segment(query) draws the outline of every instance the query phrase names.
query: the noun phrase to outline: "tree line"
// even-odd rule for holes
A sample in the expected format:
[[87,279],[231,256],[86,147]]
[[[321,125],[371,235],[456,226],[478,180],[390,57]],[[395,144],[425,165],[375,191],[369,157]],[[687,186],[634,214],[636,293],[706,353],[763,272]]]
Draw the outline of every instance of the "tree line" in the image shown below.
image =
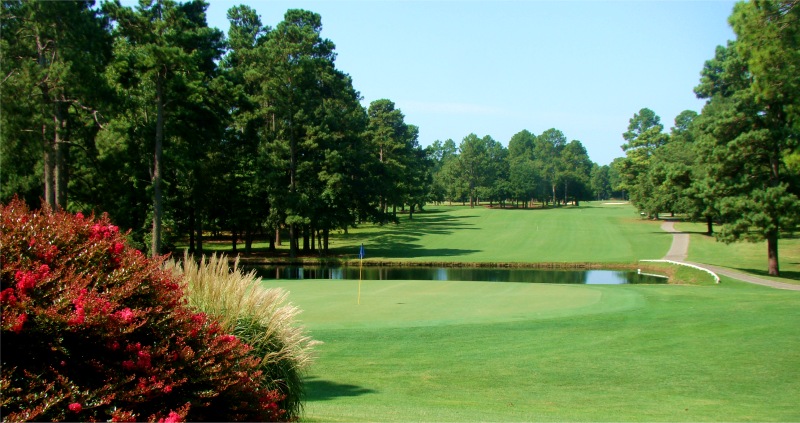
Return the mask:
[[1,85],[2,164],[0,201],[18,196],[37,207],[41,201],[55,209],[107,212],[122,227],[132,228],[131,243],[155,255],[171,247],[176,240],[188,238],[191,251],[203,249],[204,233],[223,230],[232,233],[234,249],[241,240],[249,251],[255,235],[268,233],[272,250],[287,232],[291,256],[314,250],[327,252],[329,232],[365,222],[385,223],[397,220],[397,210],[409,207],[410,217],[428,201],[513,201],[526,207],[533,198],[557,204],[590,197],[589,179],[593,166],[580,142],[567,139],[555,128],[536,137],[525,130],[514,136],[507,149],[489,137],[467,136],[457,148],[451,140],[424,148],[419,145],[417,126],[411,125],[391,100],[379,99],[364,107],[349,75],[336,68],[335,44],[321,35],[321,16],[307,10],[289,10],[274,28],[264,24],[250,6],[234,6],[226,13],[231,25],[227,35],[207,25],[205,1],[141,0],[137,7],[124,7],[117,1],[102,2],[9,0],[2,2]]
[[623,137],[625,156],[611,163],[621,177],[618,187],[627,191],[633,204],[646,214],[655,217],[661,212],[680,212],[707,223],[707,233],[724,242],[767,240],[768,274],[779,276],[778,241],[782,232],[793,232],[800,221],[800,49],[800,8],[797,1],[758,1],[736,4],[729,21],[737,38],[716,49],[715,56],[706,62],[701,72],[700,84],[694,89],[697,96],[707,101],[700,114],[688,110],[678,116],[669,134],[665,133],[657,113],[645,108],[634,115]]
[[427,149],[433,162],[432,179],[429,200],[437,202],[459,202],[473,206],[482,201],[506,207],[510,201],[514,207],[529,208],[535,202],[545,206],[552,205],[579,204],[581,200],[606,199],[623,193],[614,190],[619,175],[609,165],[601,166],[591,161],[585,148],[579,140],[568,141],[562,131],[551,127],[538,136],[525,129],[512,136],[507,148],[490,136],[480,137],[474,134],[467,135],[458,146],[450,138],[444,142],[437,140]]

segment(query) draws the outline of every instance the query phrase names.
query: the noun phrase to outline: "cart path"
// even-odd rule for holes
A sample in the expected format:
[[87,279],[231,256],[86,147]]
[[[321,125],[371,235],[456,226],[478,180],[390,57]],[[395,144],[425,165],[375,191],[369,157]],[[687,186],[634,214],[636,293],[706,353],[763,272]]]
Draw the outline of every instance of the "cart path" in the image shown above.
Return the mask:
[[722,267],[699,263],[690,262],[686,260],[688,255],[689,237],[688,233],[677,231],[674,227],[674,221],[665,221],[661,226],[662,230],[673,234],[673,240],[669,250],[663,259],[694,265],[731,278],[750,283],[781,289],[800,291],[800,285],[779,282],[766,279],[753,275]]

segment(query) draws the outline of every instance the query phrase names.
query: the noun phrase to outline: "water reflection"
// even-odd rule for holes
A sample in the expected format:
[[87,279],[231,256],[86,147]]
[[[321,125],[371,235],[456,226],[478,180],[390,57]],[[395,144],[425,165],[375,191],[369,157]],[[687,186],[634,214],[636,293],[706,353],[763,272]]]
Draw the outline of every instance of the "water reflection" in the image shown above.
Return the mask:
[[[463,281],[512,282],[570,284],[648,284],[665,283],[668,279],[626,271],[598,270],[559,270],[492,268],[422,267],[380,267],[370,266],[361,268],[361,278],[365,280],[418,280]],[[259,277],[272,280],[331,279],[335,280],[346,279],[359,279],[359,267],[290,266],[253,266]]]

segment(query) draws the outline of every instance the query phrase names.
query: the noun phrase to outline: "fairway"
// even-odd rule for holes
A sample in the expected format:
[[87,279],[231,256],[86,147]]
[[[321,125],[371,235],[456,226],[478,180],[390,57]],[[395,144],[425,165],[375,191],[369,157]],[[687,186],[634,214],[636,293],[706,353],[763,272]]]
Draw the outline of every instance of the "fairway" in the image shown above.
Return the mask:
[[671,235],[660,230],[660,222],[641,219],[630,205],[604,205],[600,203],[585,203],[580,207],[569,207],[554,209],[494,209],[483,207],[472,208],[461,206],[428,206],[425,213],[415,214],[413,220],[409,220],[407,215],[399,215],[400,225],[365,225],[347,234],[332,236],[331,246],[335,253],[347,256],[356,254],[361,243],[365,244],[368,260],[386,259],[404,261],[457,262],[634,262],[640,259],[659,259],[666,253],[671,243]]
[[504,283],[408,281],[363,281],[361,305],[356,305],[358,281],[265,281],[266,286],[280,286],[290,291],[290,300],[305,311],[300,317],[314,338],[324,342],[308,375],[305,421],[797,421],[800,417],[795,395],[800,391],[800,294],[750,286],[727,279],[719,286],[589,286]]

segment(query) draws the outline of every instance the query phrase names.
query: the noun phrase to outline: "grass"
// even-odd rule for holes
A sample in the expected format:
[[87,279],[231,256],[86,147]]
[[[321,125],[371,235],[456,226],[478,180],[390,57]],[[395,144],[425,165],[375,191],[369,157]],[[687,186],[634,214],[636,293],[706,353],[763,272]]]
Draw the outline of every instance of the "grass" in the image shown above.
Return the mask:
[[[428,206],[425,213],[415,213],[412,221],[405,215],[400,215],[401,224],[364,225],[345,234],[341,231],[331,234],[330,245],[331,255],[352,259],[357,257],[359,244],[365,244],[367,256],[365,263],[384,261],[468,263],[516,262],[520,263],[543,262],[557,263],[574,262],[632,263],[640,259],[660,259],[670,247],[671,237],[659,229],[660,223],[641,219],[632,207],[623,205],[604,206],[599,203],[585,203],[580,207],[568,207],[556,209],[490,209],[482,207],[471,208],[462,206]],[[230,242],[218,243],[206,243],[204,247],[212,251],[230,251]],[[263,242],[254,244],[254,251],[265,252],[269,244]],[[285,255],[288,245],[286,241],[278,253]]]
[[308,377],[305,421],[748,421],[799,421],[796,393],[800,391],[800,294],[724,280],[720,286],[589,286],[467,282],[363,281],[361,305],[356,305],[357,281],[276,281],[264,283],[291,290],[290,300],[305,311],[301,317],[315,338],[325,342],[317,348],[319,356]]
[[[361,305],[356,304],[358,281],[269,281],[264,284],[289,289],[291,301],[306,312],[300,316],[314,338],[323,341],[306,383],[308,392],[303,421],[799,421],[800,409],[796,405],[796,393],[800,391],[800,294],[723,279],[720,285],[711,284],[703,272],[678,267],[672,275],[685,285],[586,286],[507,283],[417,281],[363,281]],[[363,227],[332,239],[337,254],[354,254],[363,241],[370,259],[423,262],[571,262],[632,263],[639,259],[663,257],[672,239],[659,230],[660,222],[641,221],[630,206],[593,206],[570,209],[520,211],[439,207],[399,226]],[[739,250],[728,258],[716,257],[732,250],[715,250],[724,244],[704,245],[693,234],[690,259],[735,267],[754,268],[764,250]],[[791,273],[792,267],[791,242],[784,242],[782,266]]]
[[767,247],[765,241],[756,243],[744,242],[725,244],[721,242],[716,242],[715,238],[705,235],[706,227],[705,223],[693,223],[686,222],[675,225],[677,230],[691,233],[688,259],[695,262],[710,264],[735,269],[760,276],[765,278],[782,282],[800,284],[800,236],[786,234],[779,241],[779,262],[781,273],[781,278],[770,277],[767,272]]
[[462,207],[428,207],[427,213],[414,215],[414,220],[409,220],[403,215],[401,225],[372,226],[340,237],[335,244],[337,251],[344,253],[354,249],[363,241],[369,258],[398,260],[442,262],[630,262],[642,258],[660,258],[669,247],[671,239],[660,231],[657,223],[642,220],[628,207],[598,207],[586,206],[556,209],[506,210]]

